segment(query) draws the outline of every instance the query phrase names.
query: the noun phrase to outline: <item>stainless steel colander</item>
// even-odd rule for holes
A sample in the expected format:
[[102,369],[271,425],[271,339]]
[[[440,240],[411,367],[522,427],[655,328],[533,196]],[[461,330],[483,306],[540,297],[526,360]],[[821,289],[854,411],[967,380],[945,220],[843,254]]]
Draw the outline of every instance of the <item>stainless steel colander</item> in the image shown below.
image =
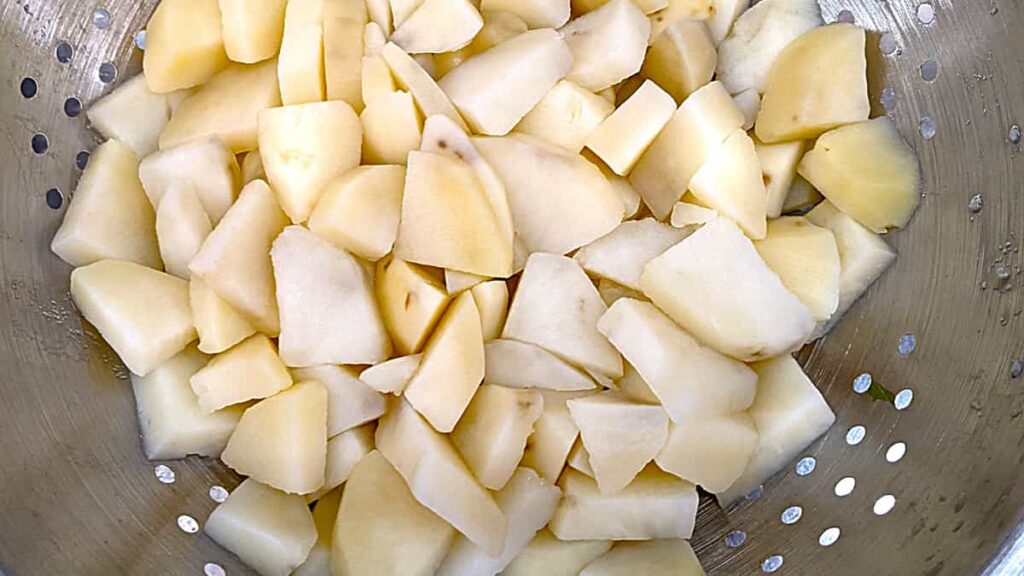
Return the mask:
[[[1024,239],[1024,160],[1019,147],[1024,110],[1024,2],[1013,0],[821,0],[826,21],[853,20],[872,31],[877,49],[869,59],[874,114],[890,113],[922,160],[925,196],[911,227],[888,238],[900,259],[829,336],[799,356],[839,416],[833,429],[764,489],[725,514],[708,499],[702,505],[693,543],[709,574],[913,575],[1024,574],[1024,364],[1024,280],[1019,249]],[[47,247],[95,139],[78,112],[140,67],[136,38],[157,0],[4,0],[0,7],[0,359],[0,574],[17,575],[221,574],[251,574],[238,560],[189,527],[188,517],[202,523],[215,505],[210,487],[234,487],[239,480],[215,460],[195,459],[170,463],[176,480],[164,484],[141,453],[127,373],[94,331],[80,322],[67,292],[69,270]],[[856,392],[854,382],[863,373],[899,395],[894,405]]]

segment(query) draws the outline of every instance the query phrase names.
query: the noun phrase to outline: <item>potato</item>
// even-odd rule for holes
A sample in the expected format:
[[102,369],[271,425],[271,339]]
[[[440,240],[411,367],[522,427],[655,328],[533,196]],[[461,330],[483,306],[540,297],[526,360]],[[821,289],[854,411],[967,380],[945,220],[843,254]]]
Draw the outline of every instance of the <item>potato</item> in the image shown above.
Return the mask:
[[250,182],[257,179],[265,179],[266,177],[261,158],[258,150],[248,152],[244,153],[243,159],[240,165],[241,178],[242,186]]
[[908,223],[920,200],[921,174],[916,156],[902,139],[892,120],[884,116],[872,120],[835,129],[819,137],[813,149],[806,154],[799,164],[798,172],[840,210],[875,232],[885,232],[887,228],[902,228]]
[[812,208],[823,200],[823,196],[805,179],[798,174],[796,174],[786,195],[781,212],[786,214]]
[[280,359],[272,342],[263,334],[256,334],[228,350],[214,357],[208,364],[193,375],[190,380],[193,391],[198,398],[199,404],[208,414],[223,408],[251,400],[269,397],[292,385],[292,378]]
[[643,153],[654,140],[673,115],[676,109],[675,103],[671,96],[653,82],[645,80],[635,93],[626,100],[586,138],[586,147],[593,152],[617,174],[623,176],[629,174]]
[[453,301],[425,346],[419,368],[407,384],[403,393],[404,397],[439,432],[451,432],[468,406],[484,376],[484,351],[479,314],[471,294],[463,293]]
[[511,477],[523,455],[527,440],[543,410],[543,397],[539,391],[509,388],[487,384],[480,387],[451,435],[452,442],[473,473],[486,488],[493,490],[501,490]]
[[232,61],[249,64],[258,62],[272,58],[277,54],[280,47],[283,33],[287,0],[218,0],[222,19],[222,29],[224,48],[227,55]]
[[88,165],[78,183],[61,225],[56,232],[50,246],[51,250],[64,261],[73,266],[83,266],[107,259],[131,261],[159,270],[162,266],[155,229],[155,212],[144,192],[138,177],[138,159],[128,147],[116,140],[108,140],[93,151]]
[[489,12],[507,11],[521,18],[531,29],[548,28],[559,28],[568,22],[570,17],[570,0],[481,0],[480,5],[481,10]]
[[762,178],[767,194],[767,217],[776,218],[781,215],[786,197],[796,175],[797,166],[804,154],[806,141],[796,141],[773,144],[765,144],[754,139],[755,149],[761,166]]
[[587,477],[594,478],[595,474],[590,463],[590,457],[582,443],[582,439],[577,439],[567,457],[567,463],[569,467],[578,471],[586,475]]
[[785,286],[805,304],[819,323],[829,319],[838,306],[840,287],[840,256],[833,233],[829,230],[812,224],[801,216],[777,218],[769,221],[767,238],[755,242],[755,247],[765,262],[780,278]]
[[[870,112],[866,74],[865,31],[851,24],[838,23],[809,31],[787,45],[779,54],[770,71],[755,129],[758,139],[767,143],[800,139],[811,139],[839,126],[867,120]],[[822,74],[822,70],[828,70],[828,74]]]
[[191,275],[189,282],[190,303],[194,321],[199,337],[199,350],[208,354],[216,354],[222,352],[255,333],[255,329],[247,320],[220,297],[196,275]]
[[397,26],[391,40],[409,53],[442,53],[457,50],[469,44],[483,26],[483,19],[475,6],[468,0],[423,0],[413,13]]
[[352,471],[346,484],[335,526],[331,559],[333,574],[349,574],[353,576],[428,576],[433,575],[448,550],[454,531],[445,521],[417,502],[404,480],[380,452],[372,451],[361,459]]
[[158,208],[166,191],[174,185],[187,185],[193,188],[208,216],[211,224],[216,225],[234,202],[240,188],[240,169],[234,155],[228,146],[216,136],[201,140],[197,140],[162,150],[148,156],[139,164],[138,173],[145,191],[154,207]]
[[613,113],[614,105],[569,80],[562,80],[552,88],[530,112],[519,122],[514,131],[539,137],[573,152],[579,152],[584,146],[586,140],[609,114]]
[[655,460],[661,469],[700,486],[711,493],[723,492],[733,484],[747,466],[758,440],[758,433],[753,421],[745,412],[737,412],[729,415],[692,418],[672,424],[667,441]]
[[640,158],[628,178],[657,219],[664,219],[689,186],[691,180],[701,166],[731,133],[743,125],[743,116],[723,86],[717,82],[712,82],[690,95],[676,111],[669,121]]
[[233,407],[210,414],[201,409],[189,385],[189,378],[206,364],[208,358],[190,345],[179,354],[164,362],[144,377],[132,374],[131,379],[137,410],[144,454],[150,460],[182,459],[192,454],[213,457],[219,456],[242,414],[241,407]]
[[502,279],[493,281],[484,282],[473,287],[471,292],[480,315],[483,338],[485,342],[491,341],[500,337],[507,315],[509,299],[509,295],[506,283]]
[[573,20],[560,30],[572,53],[573,64],[568,79],[589,90],[598,91],[613,85],[637,73],[644,61],[647,42],[650,32],[650,22],[641,10],[629,0],[612,0],[599,8]]
[[681,20],[692,20],[707,21],[716,11],[713,0],[669,0],[668,6],[650,16],[651,26],[651,32],[649,43],[653,43],[664,30],[674,23]]
[[416,500],[442,518],[488,554],[495,556],[502,552],[507,529],[507,518],[490,493],[477,482],[448,439],[429,425],[404,399],[394,399],[388,412],[379,422],[375,440],[377,448],[400,473]]
[[726,219],[720,218],[709,223],[682,242],[648,263],[641,278],[641,285],[645,294],[670,317],[700,340],[718,351],[744,361],[773,357],[797,349],[815,327],[812,314],[782,283],[760,257],[752,244],[735,224]]
[[167,272],[186,280],[190,277],[189,264],[212,229],[209,218],[193,186],[187,182],[168,188],[156,211],[156,222],[155,227],[164,267]]
[[420,351],[449,303],[450,297],[441,284],[426,268],[389,256],[377,263],[375,287],[376,297],[386,326],[397,352],[404,355],[415,353]]
[[633,218],[637,215],[640,209],[641,201],[640,197],[631,184],[628,179],[611,173],[607,177],[612,187],[618,194],[625,210],[623,219]]
[[502,337],[538,345],[576,366],[615,378],[622,376],[622,361],[618,353],[597,330],[597,322],[606,309],[596,289],[576,262],[568,258],[549,254],[535,253],[529,258],[511,306]]
[[324,0],[323,9],[323,45],[325,96],[326,100],[342,100],[351,106],[358,113],[363,109],[362,86],[362,64],[364,53],[364,35],[368,19],[366,4],[363,0]]
[[143,56],[143,70],[149,89],[157,93],[167,93],[201,84],[207,81],[228,64],[222,33],[221,13],[217,0],[168,0],[158,5],[146,25],[146,49]]
[[643,76],[655,82],[672,96],[676,102],[680,103],[699,88],[709,83],[714,75],[717,58],[716,49],[707,25],[703,21],[684,19],[671,23],[652,43],[640,71]]
[[621,198],[594,165],[577,155],[538,139],[523,135],[513,135],[503,138],[474,138],[473,143],[504,183],[515,231],[528,252],[545,252],[563,254],[599,238],[616,227],[622,219],[623,205]]
[[287,224],[287,218],[281,210],[273,193],[263,180],[255,180],[244,187],[238,198],[206,240],[189,266],[193,276],[198,276],[208,286],[262,332],[272,335],[279,333],[279,316],[270,252],[272,242]]
[[736,222],[751,239],[759,240],[765,237],[766,231],[767,194],[765,188],[763,174],[753,140],[741,129],[737,129],[728,136],[723,144],[714,150],[690,180],[689,191],[701,204]]
[[528,468],[518,468],[510,480],[496,496],[496,501],[508,518],[508,528],[502,552],[498,557],[491,556],[462,536],[457,536],[446,558],[437,572],[438,576],[494,576],[503,570],[528,544],[537,532],[546,525],[552,516],[561,496],[560,490],[551,483],[539,477],[536,472]]
[[344,172],[359,165],[361,156],[362,130],[358,117],[349,105],[341,101],[330,101],[279,107],[262,111],[259,116],[259,148],[269,182],[277,194],[282,208],[295,224],[307,220],[327,183]]
[[423,124],[423,119],[415,104],[412,95],[403,90],[375,96],[361,113],[360,117],[363,133],[363,162],[370,164],[390,164],[405,165],[408,152],[419,149],[421,143]]
[[671,225],[678,228],[704,224],[718,217],[718,213],[714,210],[694,204],[686,202],[678,202],[673,208],[670,219]]
[[447,95],[421,66],[399,47],[390,41],[382,50],[381,55],[388,65],[399,87],[411,94],[424,117],[429,117],[436,114],[446,116],[463,129],[467,129],[466,124]]
[[396,236],[401,212],[402,194],[405,178],[405,170],[402,166],[385,165],[381,166],[362,166],[348,171],[327,184],[321,197],[309,218],[308,226],[311,231],[364,260],[377,261],[390,252]]
[[582,473],[572,470],[566,472],[558,483],[564,496],[548,527],[559,540],[645,540],[655,538],[688,538],[692,535],[698,499],[695,486],[658,470],[648,465],[627,487],[613,494],[601,494],[595,481]]
[[219,136],[231,149],[234,154],[257,149],[257,125],[259,112],[264,109],[279,106],[281,101],[276,72],[277,60],[269,60],[258,64],[248,65],[235,64],[227,67],[188,98],[175,110],[159,138],[159,149],[170,148],[190,141]]
[[312,510],[314,522],[317,529],[317,540],[304,562],[290,576],[322,576],[330,574],[331,551],[333,537],[333,529],[340,503],[341,490],[334,490],[318,499]]
[[398,91],[397,86],[386,61],[378,54],[363,57],[361,63],[361,100],[367,105],[379,97]]
[[283,105],[296,105],[322,101],[325,97],[324,41],[324,11],[327,0],[289,0],[287,6],[277,68],[282,101]]
[[166,125],[171,115],[169,96],[180,93],[158,94],[149,90],[144,74],[137,74],[91,105],[85,113],[90,125],[106,139],[115,139],[126,145],[140,158],[157,150],[159,135]]
[[578,576],[581,570],[594,559],[608,551],[612,547],[612,542],[604,540],[584,541],[563,541],[556,538],[546,528],[537,533],[534,538],[506,568],[501,574],[505,576],[536,576],[540,574],[547,576]]
[[625,221],[613,231],[578,250],[573,258],[591,275],[607,279],[634,290],[640,290],[640,276],[646,263],[683,239],[686,235],[680,230],[650,218],[638,221]]
[[[571,2],[573,13],[581,15],[592,11],[606,4],[610,0],[572,0]],[[633,3],[642,11],[646,14],[652,14],[668,7],[670,3],[669,0],[633,0]]]
[[246,564],[264,576],[286,576],[304,562],[317,540],[317,529],[312,514],[301,496],[286,494],[264,485],[253,479],[247,479],[232,492],[226,501],[214,509],[204,526],[204,532],[218,544],[236,555]]
[[408,382],[418,369],[422,357],[421,353],[393,358],[366,369],[358,376],[366,385],[375,390],[382,393],[401,394]]
[[409,152],[401,219],[394,250],[395,256],[416,263],[452,269],[487,276],[505,277],[511,273],[512,261],[512,243],[510,237],[506,237],[486,191],[470,165],[458,159],[433,153],[413,151]]
[[643,404],[660,405],[661,401],[642,377],[632,365],[627,362],[624,367],[624,376],[614,383],[619,393],[626,398],[635,402]]
[[296,381],[316,381],[323,384],[328,393],[327,435],[330,439],[344,432],[373,421],[383,415],[386,409],[385,397],[370,388],[357,377],[357,372],[349,366],[321,365],[312,367],[293,369],[292,374]]
[[748,9],[752,0],[712,0],[712,9],[711,13],[707,19],[707,23],[713,39],[716,46],[720,44],[728,35],[734,23],[741,14]]
[[508,133],[572,67],[573,57],[569,47],[557,31],[546,29],[526,32],[467,60],[445,75],[438,84],[476,133],[490,135],[503,135]]
[[485,347],[485,380],[492,384],[515,388],[536,388],[554,390],[589,390],[595,387],[594,382],[583,372],[567,363],[547,350],[535,345],[508,339],[498,339],[487,343]]
[[[375,427],[372,423],[347,430],[329,439],[327,443],[326,454],[325,479],[322,487],[317,491],[306,496],[307,501],[321,500],[333,490],[345,483],[360,460],[374,449],[374,437]],[[335,518],[330,519],[333,526]]]
[[544,409],[534,425],[533,433],[529,436],[520,465],[537,471],[540,476],[549,482],[557,482],[578,436],[578,429],[567,407],[567,401],[576,398],[584,397],[593,393],[589,391],[554,391],[541,389],[540,392],[544,399]]
[[646,576],[705,576],[704,571],[689,542],[681,539],[663,539],[644,542],[619,542],[608,552],[591,562],[580,572],[580,576],[629,576],[642,573]]
[[450,295],[454,295],[470,289],[488,280],[489,277],[451,270],[444,270],[444,284],[446,289]]
[[528,30],[528,25],[524,20],[512,12],[504,10],[484,10],[481,15],[483,19],[483,27],[468,45],[458,50],[434,55],[435,71],[438,77],[442,77],[454,68],[469,58],[487,50]]
[[387,359],[391,352],[391,344],[375,300],[370,275],[354,257],[300,226],[292,226],[285,229],[274,242],[271,251],[280,317],[280,355],[285,364],[294,367],[305,367],[326,364],[373,364]]
[[415,12],[418,7],[424,3],[424,0],[389,0],[390,10],[392,16],[393,26],[395,30],[410,16]]
[[743,131],[749,131],[754,127],[757,115],[759,113],[761,102],[761,97],[757,90],[753,89],[747,89],[733,96],[734,103],[741,111],[744,117],[744,123],[742,127]]
[[598,328],[625,357],[653,392],[674,422],[682,423],[697,417],[730,413],[747,408],[753,400],[756,392],[756,376],[744,365],[701,345],[651,304],[630,299],[617,300],[598,323]]
[[766,89],[769,73],[780,52],[788,45],[806,32],[824,24],[816,0],[765,0],[748,9],[736,20],[730,33],[720,44],[717,77],[731,93],[738,94],[750,88],[762,94]]
[[394,29],[391,9],[388,0],[366,0],[367,11],[370,22],[378,27],[383,37],[387,38]]
[[813,384],[792,357],[786,355],[751,365],[759,377],[758,396],[748,412],[759,433],[759,438],[750,461],[740,477],[726,492],[718,494],[718,500],[724,506],[747,494],[786,466],[811,443],[825,432],[835,420],[834,414]]

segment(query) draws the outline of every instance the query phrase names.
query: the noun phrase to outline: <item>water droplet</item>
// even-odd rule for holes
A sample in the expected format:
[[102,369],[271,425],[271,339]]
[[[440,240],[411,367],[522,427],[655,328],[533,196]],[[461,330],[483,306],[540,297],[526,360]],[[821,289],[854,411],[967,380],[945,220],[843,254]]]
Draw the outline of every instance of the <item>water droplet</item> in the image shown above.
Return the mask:
[[969,211],[973,213],[980,213],[983,207],[984,202],[982,195],[979,193],[973,195],[969,201],[968,206]]
[[898,462],[905,456],[906,450],[906,444],[902,442],[897,442],[888,447],[885,458],[887,462],[892,463]]
[[1022,138],[1022,131],[1020,125],[1015,124],[1010,127],[1008,138],[1012,144],[1016,145],[1020,143]]
[[110,13],[104,8],[97,8],[92,15],[92,22],[95,27],[102,30],[109,28],[111,21]]
[[176,478],[175,472],[168,466],[162,464],[155,467],[154,470],[155,475],[160,482],[164,484],[171,484],[175,482]]
[[930,82],[936,80],[938,73],[938,63],[933,59],[926,59],[920,66],[920,73],[923,80]]
[[781,516],[781,522],[786,525],[792,525],[799,521],[802,516],[802,507],[798,506],[791,506],[784,511]]
[[890,32],[885,32],[880,39],[879,46],[882,53],[886,55],[891,55],[897,52],[898,48],[898,45],[894,36]]
[[746,533],[741,530],[736,530],[727,534],[725,541],[727,548],[737,548],[743,545],[747,537]]
[[861,394],[865,393],[870,387],[872,383],[872,376],[868,373],[862,373],[855,378],[853,382],[853,388],[854,392]]
[[919,123],[919,130],[920,134],[924,140],[929,140],[933,139],[937,131],[935,120],[928,116],[924,116]]
[[1024,371],[1024,363],[1020,360],[1014,360],[1011,364],[1010,371],[1010,375],[1011,379],[1016,379],[1020,377]]
[[223,487],[218,485],[214,485],[209,490],[209,495],[212,500],[218,503],[222,503],[226,501],[230,493]]
[[913,399],[913,391],[910,389],[904,389],[897,393],[893,402],[896,409],[901,411],[906,409],[911,403]]
[[882,496],[875,501],[873,508],[873,510],[876,515],[881,516],[888,514],[894,507],[896,503],[896,498],[892,495],[888,494]]
[[223,567],[218,564],[214,563],[208,563],[204,565],[204,576],[226,576],[226,573]]
[[894,89],[887,87],[881,91],[880,98],[880,102],[886,111],[890,111],[896,107],[897,101],[897,96]]
[[916,348],[917,343],[915,334],[908,333],[901,336],[898,343],[898,353],[902,356],[909,356]]
[[935,10],[931,3],[923,3],[918,5],[916,13],[919,21],[924,24],[930,24],[934,22],[935,16]]
[[806,476],[812,473],[816,467],[816,459],[812,457],[804,457],[796,464],[796,474],[799,476]]
[[761,567],[763,572],[768,573],[773,573],[779,569],[783,565],[784,561],[783,557],[780,555],[774,555],[765,559],[762,563]]
[[177,517],[177,524],[181,530],[189,534],[196,534],[199,530],[199,525],[197,521],[190,516],[184,514]]
[[834,488],[835,496],[844,497],[852,493],[856,485],[856,480],[852,477],[844,477],[837,482]]
[[824,547],[827,547],[833,544],[839,539],[841,532],[840,528],[836,527],[830,527],[822,532],[819,538],[819,544]]
[[862,442],[866,434],[866,430],[864,426],[858,425],[850,428],[846,436],[846,441],[849,446],[857,445]]

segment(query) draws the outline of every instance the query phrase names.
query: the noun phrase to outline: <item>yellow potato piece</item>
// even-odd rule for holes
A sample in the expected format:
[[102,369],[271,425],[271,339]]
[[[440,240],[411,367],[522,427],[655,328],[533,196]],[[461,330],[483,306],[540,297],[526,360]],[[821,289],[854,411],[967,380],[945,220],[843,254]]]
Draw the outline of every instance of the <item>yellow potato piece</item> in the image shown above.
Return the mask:
[[780,278],[785,286],[805,304],[818,322],[828,320],[837,309],[840,291],[840,256],[834,235],[829,229],[817,226],[800,216],[793,216],[774,219],[768,222],[767,235],[763,240],[755,240],[755,246],[765,262]]
[[157,93],[166,93],[203,84],[229,63],[225,50],[222,33],[221,12],[217,0],[166,0],[159,3],[146,27],[146,48],[143,58],[143,69],[149,89]]
[[320,200],[311,215],[308,224],[311,231],[359,257],[372,262],[379,260],[391,251],[398,230],[405,177],[405,167],[392,165],[363,166],[350,170],[328,183]]
[[279,357],[275,346],[265,335],[255,334],[223,353],[216,356],[204,367],[193,375],[190,382],[202,408],[209,413],[235,404],[268,397],[292,385],[292,378]]
[[196,327],[200,339],[199,350],[208,354],[216,354],[222,352],[255,333],[255,328],[240,314],[219,296],[196,275],[192,275],[189,284],[190,302]]
[[363,131],[363,161],[368,164],[396,164],[405,165],[408,153],[419,148],[422,139],[423,119],[415,104],[413,97],[408,92],[398,91],[376,96],[359,115]]
[[324,63],[324,20],[325,0],[289,0],[285,15],[284,33],[278,60],[278,74],[282,103],[286,105],[323,101],[326,93]]
[[324,0],[323,31],[325,81],[325,94],[327,100],[343,100],[357,112],[363,109],[362,87],[362,63],[364,52],[364,33],[368,20],[366,6],[364,0]]
[[683,19],[672,24],[651,44],[641,70],[643,76],[655,82],[673,96],[676,102],[680,103],[700,87],[710,82],[714,74],[717,62],[716,48],[706,24],[698,20]]
[[398,353],[404,355],[413,354],[420,351],[442,314],[450,299],[443,285],[423,267],[406,262],[398,258],[389,257],[380,261],[377,266],[375,286],[377,301],[386,326]]
[[219,0],[222,19],[224,45],[227,55],[232,61],[249,64],[258,62],[274,57],[280,48],[283,32],[287,0]]

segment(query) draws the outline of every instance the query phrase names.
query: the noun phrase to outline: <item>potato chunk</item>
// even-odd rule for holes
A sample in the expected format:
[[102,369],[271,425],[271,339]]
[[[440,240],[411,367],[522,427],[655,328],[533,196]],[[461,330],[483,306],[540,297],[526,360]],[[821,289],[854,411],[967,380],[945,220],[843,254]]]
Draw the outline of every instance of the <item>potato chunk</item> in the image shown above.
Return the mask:
[[280,48],[283,32],[287,0],[218,0],[221,11],[224,47],[228,57],[235,62],[250,64],[273,58]]
[[381,50],[381,55],[388,65],[399,87],[411,93],[418,107],[426,118],[436,114],[446,116],[462,128],[467,129],[465,121],[456,109],[446,92],[442,90],[426,70],[396,44],[390,42]]
[[574,258],[591,275],[607,279],[634,290],[640,290],[640,276],[646,263],[683,239],[686,235],[683,231],[650,218],[644,220],[623,222],[613,231],[578,250]]
[[641,10],[630,0],[613,0],[593,11],[574,19],[560,30],[572,54],[572,68],[568,74],[568,79],[591,91],[599,91],[618,83],[638,72],[645,59],[647,41],[650,33],[650,22]]
[[256,329],[229,304],[219,296],[196,275],[190,277],[189,286],[190,302],[194,321],[199,337],[199,350],[208,354],[215,354],[225,351],[254,333]]
[[370,388],[358,378],[355,370],[351,366],[321,365],[312,367],[293,369],[292,374],[297,381],[317,381],[324,385],[328,393],[328,407],[327,430],[328,437],[332,438],[344,432],[373,421],[383,415],[386,409],[385,397]]
[[324,0],[323,29],[325,94],[326,100],[341,100],[346,102],[357,112],[362,111],[364,104],[362,97],[362,65],[365,48],[364,43],[365,28],[368,22],[368,16],[365,2],[361,0]]
[[605,540],[594,540],[564,541],[557,538],[546,529],[538,532],[534,538],[506,568],[502,573],[503,576],[536,576],[540,574],[547,576],[579,576],[580,571],[593,560],[608,551],[613,543]]
[[223,42],[221,12],[217,0],[166,0],[157,6],[146,27],[146,48],[143,58],[143,69],[149,89],[157,93],[165,93],[202,84],[212,77],[229,62]]
[[191,379],[192,390],[198,398],[200,406],[209,413],[219,410],[224,407],[256,399],[266,398],[292,385],[292,378],[280,360],[272,342],[263,334],[256,334],[229,350],[216,356],[204,367],[195,373]]
[[451,299],[440,281],[430,273],[429,269],[394,257],[388,257],[377,263],[375,287],[376,297],[387,329],[399,354],[411,354],[420,352]]
[[512,475],[522,457],[528,437],[543,410],[543,397],[539,391],[508,388],[486,384],[478,389],[465,413],[452,433],[452,442],[474,474],[484,486],[492,490],[501,490]]
[[[306,496],[307,501],[321,501],[325,498],[330,498],[333,490],[346,482],[361,459],[374,449],[374,441],[375,425],[371,423],[347,430],[329,439],[327,443],[326,455],[325,478],[323,486],[318,490]],[[333,526],[335,517],[329,518]]]
[[595,94],[568,80],[562,80],[552,88],[530,112],[516,125],[515,132],[529,134],[546,140],[573,152],[579,152],[583,147],[586,140],[614,109],[614,105]]
[[701,87],[709,83],[714,75],[717,58],[716,49],[707,25],[703,21],[684,19],[671,24],[652,43],[643,64],[641,72],[644,77],[654,81],[671,95],[677,103],[681,103],[691,94]]
[[408,152],[420,148],[423,126],[423,119],[410,93],[402,91],[379,95],[369,102],[360,115],[360,120],[363,130],[363,162],[369,164],[394,164],[405,165]]
[[735,221],[752,240],[764,238],[766,231],[767,198],[761,166],[753,141],[741,128],[732,132],[722,145],[715,149],[690,180],[689,191],[701,204]]
[[704,576],[704,571],[689,542],[682,539],[661,539],[644,542],[619,542],[608,552],[591,562],[580,572],[580,576],[630,576],[636,574],[642,574],[646,576]]
[[595,388],[595,384],[585,373],[569,364],[552,353],[536,345],[509,339],[498,339],[487,343],[485,347],[485,380],[489,383],[514,388],[535,388],[555,390],[589,390]]
[[401,394],[408,382],[418,369],[422,354],[414,354],[394,358],[366,369],[360,374],[360,378],[367,386],[381,393]]
[[544,28],[557,28],[565,24],[570,19],[570,0],[481,0],[481,10],[490,12],[505,11],[511,12],[523,20],[531,29]]
[[92,104],[86,112],[90,126],[107,139],[115,139],[125,144],[140,158],[157,150],[159,136],[171,116],[170,96],[180,96],[185,91],[168,94],[156,94],[149,89],[144,74],[139,74],[126,81],[111,92]]
[[391,251],[398,230],[406,171],[400,166],[384,165],[380,166],[363,166],[350,170],[328,183],[309,220],[308,227],[316,234],[359,257],[372,262],[379,260]]
[[586,140],[586,147],[599,157],[616,175],[625,176],[630,172],[645,150],[652,143],[676,110],[676,104],[670,95],[653,82],[645,80],[636,91],[608,116]]
[[483,20],[477,8],[468,0],[423,0],[417,8],[396,29],[391,39],[409,53],[442,53],[457,50],[469,44],[483,26]]
[[711,493],[723,492],[733,484],[747,466],[758,440],[758,432],[753,420],[744,412],[737,412],[730,415],[692,418],[672,425],[667,441],[655,460],[660,469],[699,485]]
[[286,105],[294,105],[321,101],[325,99],[324,40],[324,28],[323,23],[325,0],[289,0],[285,11],[284,30],[277,65],[277,70],[282,102]]
[[234,202],[241,187],[239,166],[230,148],[217,137],[192,141],[151,154],[141,161],[137,170],[143,186],[153,206],[158,209],[167,190],[172,187],[186,185],[193,188],[208,216],[210,224],[216,225]]
[[595,393],[591,391],[562,391],[540,390],[544,400],[544,410],[534,425],[534,429],[527,442],[521,465],[536,470],[540,476],[552,483],[557,482],[578,436],[578,429],[566,404],[571,399],[584,397]]
[[189,264],[212,229],[209,218],[193,187],[186,183],[168,189],[156,212],[156,231],[162,259],[167,272],[186,280],[190,278]]
[[785,286],[799,298],[811,311],[817,321],[825,321],[835,312],[839,302],[841,262],[834,235],[830,230],[814,225],[801,216],[774,219],[769,222],[767,238],[755,242],[755,246],[767,265],[779,276]]
[[754,142],[761,169],[762,177],[767,194],[767,217],[772,218],[777,218],[783,213],[786,200],[791,187],[797,175],[797,166],[805,152],[806,142],[801,140],[774,144],[766,144],[755,140]]

